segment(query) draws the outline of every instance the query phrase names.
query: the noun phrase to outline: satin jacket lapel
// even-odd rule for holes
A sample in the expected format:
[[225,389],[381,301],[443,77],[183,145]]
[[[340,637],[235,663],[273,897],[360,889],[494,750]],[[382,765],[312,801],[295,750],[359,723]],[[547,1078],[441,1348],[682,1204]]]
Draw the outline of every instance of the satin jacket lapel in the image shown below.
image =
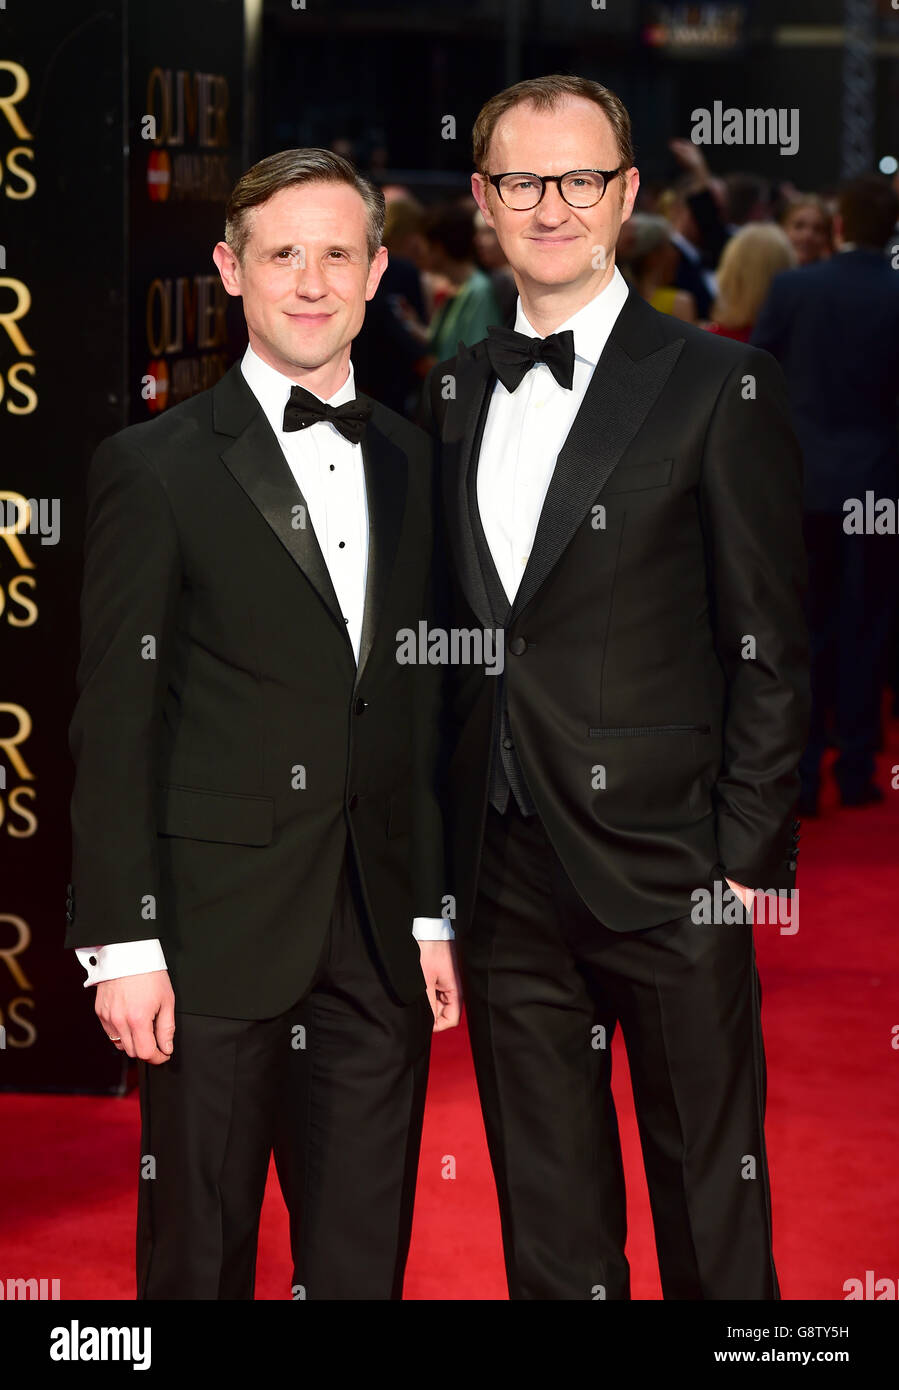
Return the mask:
[[[303,497],[265,415],[243,377],[238,362],[214,388],[214,419],[216,431],[234,438],[221,452],[222,461],[255,506],[325,604],[352,651],[340,606]],[[305,524],[293,524],[301,519]]]
[[407,461],[405,453],[377,428],[377,405],[362,445],[369,521],[369,546],[365,602],[358,663],[357,685],[373,646],[376,632],[385,607],[388,587],[397,555],[407,496]]
[[581,407],[559,454],[544,503],[530,555],[513,607],[513,618],[532,599],[553,569],[628,446],[633,440],[665,384],[683,348],[683,339],[665,343],[651,309],[631,291],[595,368]]
[[456,361],[455,399],[448,401],[442,436],[443,485],[446,521],[460,583],[471,608],[485,629],[494,627],[490,604],[479,562],[468,502],[468,475],[476,461],[473,457],[473,447],[486,396],[492,391],[495,378],[481,346],[469,350],[460,343]]

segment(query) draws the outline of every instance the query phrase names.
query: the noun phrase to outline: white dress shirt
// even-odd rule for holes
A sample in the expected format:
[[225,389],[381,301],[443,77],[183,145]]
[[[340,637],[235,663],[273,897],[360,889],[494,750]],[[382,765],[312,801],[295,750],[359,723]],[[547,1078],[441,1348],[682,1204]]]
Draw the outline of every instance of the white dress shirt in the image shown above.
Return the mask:
[[[574,332],[575,364],[571,391],[558,384],[548,366],[541,362],[529,369],[516,390],[511,393],[497,380],[491,399],[478,462],[477,499],[486,540],[508,599],[512,604],[528,561],[546,495],[559,454],[582,403],[594,369],[628,295],[628,286],[616,265],[605,288],[556,330]],[[519,299],[515,330],[532,337],[542,336],[530,325]]]
[[[328,569],[357,663],[361,638],[368,564],[369,524],[362,447],[346,439],[330,422],[318,421],[304,429],[290,432],[283,431],[283,415],[294,382],[267,364],[248,345],[240,369],[267,418],[307,506],[306,523],[313,528]],[[160,940],[148,939],[75,950],[87,973],[85,987],[109,979],[167,968]],[[449,921],[444,919],[415,918],[411,927],[416,940],[451,940],[455,936]],[[326,402],[336,407],[355,398],[354,371],[351,363],[346,381]]]

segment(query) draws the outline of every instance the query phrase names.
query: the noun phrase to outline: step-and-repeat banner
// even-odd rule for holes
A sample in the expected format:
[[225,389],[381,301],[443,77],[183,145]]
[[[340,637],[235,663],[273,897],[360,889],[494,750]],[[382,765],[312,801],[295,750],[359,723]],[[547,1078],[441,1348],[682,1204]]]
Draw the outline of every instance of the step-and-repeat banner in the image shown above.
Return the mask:
[[[245,162],[243,107],[245,36],[244,0],[153,0],[153,4],[87,0],[6,0],[0,7],[0,1089],[117,1091],[125,1087],[127,1062],[104,1038],[74,953],[63,948],[70,855],[69,807],[73,770],[68,748],[68,726],[74,702],[85,478],[91,455],[100,439],[214,384],[234,359],[242,343],[240,307],[223,294],[210,254],[222,234],[224,200]],[[97,942],[115,939],[115,922],[97,923]]]

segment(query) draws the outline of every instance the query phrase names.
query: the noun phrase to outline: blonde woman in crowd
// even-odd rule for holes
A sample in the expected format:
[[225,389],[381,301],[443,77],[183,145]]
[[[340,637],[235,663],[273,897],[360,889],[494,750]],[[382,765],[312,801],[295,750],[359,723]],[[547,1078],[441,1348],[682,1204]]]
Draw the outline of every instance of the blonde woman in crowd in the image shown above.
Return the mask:
[[757,316],[768,294],[775,275],[797,265],[797,256],[786,233],[775,224],[753,223],[741,228],[725,247],[717,273],[718,293],[712,309],[712,320],[704,326],[710,331],[744,342],[748,341]]

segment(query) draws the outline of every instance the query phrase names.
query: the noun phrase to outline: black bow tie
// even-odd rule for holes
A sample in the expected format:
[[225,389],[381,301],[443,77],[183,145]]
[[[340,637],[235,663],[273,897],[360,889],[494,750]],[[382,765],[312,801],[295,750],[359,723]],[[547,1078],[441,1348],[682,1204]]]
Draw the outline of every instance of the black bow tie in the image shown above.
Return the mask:
[[509,392],[514,392],[532,366],[538,362],[544,362],[549,368],[557,382],[565,389],[572,389],[574,370],[574,334],[570,329],[543,338],[533,337],[507,328],[489,327],[486,346],[487,354],[494,372]]
[[298,385],[293,385],[284,413],[283,428],[286,432],[302,429],[321,420],[332,423],[345,439],[353,443],[360,443],[372,411],[372,402],[356,398],[337,407],[333,407]]

